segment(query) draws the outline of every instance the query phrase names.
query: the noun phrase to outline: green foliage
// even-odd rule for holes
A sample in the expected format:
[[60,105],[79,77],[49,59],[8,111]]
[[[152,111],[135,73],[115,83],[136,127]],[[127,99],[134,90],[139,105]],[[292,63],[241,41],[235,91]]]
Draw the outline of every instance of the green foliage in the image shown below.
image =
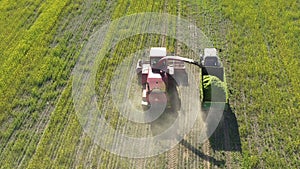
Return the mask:
[[[54,102],[60,94],[61,87],[66,84],[66,80],[65,75],[70,73],[70,67],[75,64],[69,61],[71,55],[65,58],[53,55],[51,45],[56,33],[60,19],[69,11],[64,8],[68,3],[68,1],[60,1],[46,2],[34,1],[30,2],[20,1],[22,2],[8,5],[12,5],[21,10],[9,11],[1,10],[1,22],[3,16],[6,16],[6,12],[13,16],[16,15],[17,18],[5,17],[7,22],[11,24],[6,27],[1,24],[0,29],[4,27],[8,31],[1,31],[0,35],[6,34],[9,41],[13,42],[11,45],[5,44],[6,49],[4,50],[3,45],[0,46],[2,54],[0,67],[2,71],[0,73],[0,114],[1,112],[0,121],[0,147],[1,151],[0,158],[0,166],[7,166],[4,168],[17,168],[15,167],[25,168],[33,155],[48,119]],[[69,46],[68,52],[75,54],[74,47]],[[8,32],[17,35],[14,37],[9,36]],[[22,9],[30,10],[24,13]],[[65,46],[61,43],[56,46]],[[0,3],[6,3],[6,1],[1,1]]]
[[202,80],[203,88],[203,100],[206,101],[224,102],[226,102],[226,93],[227,89],[226,88],[226,84],[220,80],[220,79],[215,76],[208,75],[204,75],[206,76],[203,76],[203,82]]
[[258,168],[259,161],[259,157],[255,155],[252,155],[245,153],[244,152],[243,157],[244,157],[242,162],[242,166],[245,168],[249,169]]

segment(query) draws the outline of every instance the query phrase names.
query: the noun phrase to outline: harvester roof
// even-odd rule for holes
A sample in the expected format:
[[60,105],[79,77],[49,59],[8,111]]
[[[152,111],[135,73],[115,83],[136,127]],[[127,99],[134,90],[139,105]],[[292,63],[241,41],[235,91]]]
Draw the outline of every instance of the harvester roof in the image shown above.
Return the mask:
[[162,57],[166,56],[167,52],[166,53],[166,48],[162,47],[153,47],[152,49],[151,47],[150,53],[150,57]]

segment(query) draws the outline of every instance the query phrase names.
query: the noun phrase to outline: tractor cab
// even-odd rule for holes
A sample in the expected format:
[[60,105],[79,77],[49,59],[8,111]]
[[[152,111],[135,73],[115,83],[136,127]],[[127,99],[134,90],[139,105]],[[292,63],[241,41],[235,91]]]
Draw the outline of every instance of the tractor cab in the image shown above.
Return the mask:
[[167,51],[166,53],[166,48],[160,47],[153,47],[155,48],[151,48],[150,53],[150,65],[152,68],[154,72],[156,72],[155,69],[159,69],[159,70],[164,68],[166,65],[166,61],[160,62],[158,65],[159,60],[163,58],[164,57],[166,57]]
[[219,66],[220,65],[219,60],[217,56],[207,56],[205,57],[203,63],[204,61],[203,65],[206,66]]
[[217,50],[214,48],[205,48],[204,51],[204,56],[201,55],[201,59],[200,57],[201,62],[204,67],[220,67],[222,66],[219,58],[217,55]]
[[215,76],[219,78],[222,81],[224,81],[224,69],[222,64],[217,54],[217,49],[215,48],[205,48],[204,50],[204,54],[202,55],[200,55],[200,57],[202,68],[202,76],[209,75]]

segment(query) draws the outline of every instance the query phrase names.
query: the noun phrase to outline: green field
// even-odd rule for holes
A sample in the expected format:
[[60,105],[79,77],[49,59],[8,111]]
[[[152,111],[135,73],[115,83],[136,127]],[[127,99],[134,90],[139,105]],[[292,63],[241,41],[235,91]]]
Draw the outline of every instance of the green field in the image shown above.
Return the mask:
[[[165,0],[161,1],[131,0],[105,1],[81,0],[18,0],[14,1],[0,0],[0,168],[199,168],[298,168],[300,164],[300,26],[300,2],[296,0],[285,1],[281,0],[246,1],[222,0],[209,1],[203,0]],[[84,132],[75,112],[72,94],[73,69],[77,62],[81,52],[91,36],[104,25],[121,17],[143,12],[166,13],[184,18],[198,27],[206,34],[216,48],[222,49],[220,56],[225,68],[230,110],[224,113],[224,117],[213,136],[203,144],[199,144],[188,134],[185,139],[171,150],[157,156],[135,159],[121,157],[103,149]],[[97,101],[111,126],[118,128],[126,123],[114,106],[110,94],[110,85],[118,65],[130,55],[141,49],[148,49],[154,46],[166,46],[169,53],[176,53],[188,57],[193,55],[184,44],[170,37],[156,34],[141,34],[123,40],[115,45],[102,61],[97,72],[96,83]],[[111,34],[107,34],[106,40],[109,41],[115,28],[110,27]],[[170,28],[166,25],[165,31],[178,31]],[[140,125],[133,125],[138,133]]]

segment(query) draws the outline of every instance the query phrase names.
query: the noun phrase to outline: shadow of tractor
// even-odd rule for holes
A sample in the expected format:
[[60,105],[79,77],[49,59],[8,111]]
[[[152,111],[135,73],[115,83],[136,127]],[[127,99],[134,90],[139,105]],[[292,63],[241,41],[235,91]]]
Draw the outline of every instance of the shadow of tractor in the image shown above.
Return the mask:
[[210,143],[211,146],[213,150],[219,151],[223,150],[224,151],[233,151],[242,152],[241,145],[240,135],[239,133],[237,120],[235,115],[230,106],[229,104],[225,111],[223,111],[223,115],[221,120],[218,126],[214,132],[209,139]]

